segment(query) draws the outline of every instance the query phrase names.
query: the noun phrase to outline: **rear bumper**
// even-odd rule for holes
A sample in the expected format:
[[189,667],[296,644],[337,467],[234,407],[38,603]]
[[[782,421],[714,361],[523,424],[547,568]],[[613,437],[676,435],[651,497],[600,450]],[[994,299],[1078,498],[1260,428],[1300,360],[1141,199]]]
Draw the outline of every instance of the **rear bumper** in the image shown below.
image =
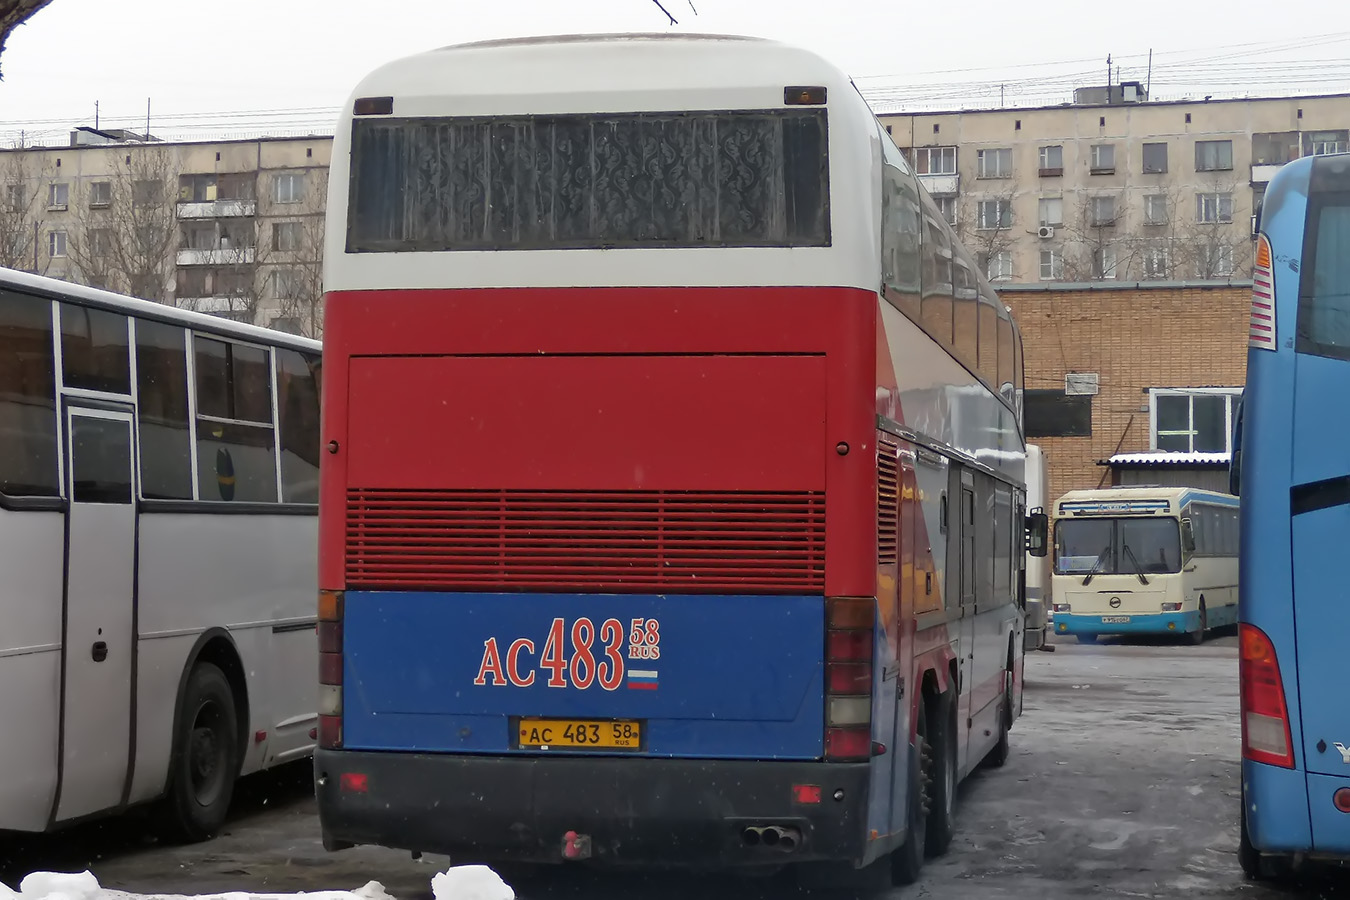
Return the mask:
[[[1198,630],[1200,623],[1199,611],[1195,611],[1143,614],[1095,614],[1059,613],[1054,616],[1053,627],[1056,634],[1138,634],[1142,633],[1163,634],[1182,634]],[[1129,622],[1110,622],[1103,619],[1128,617]]]
[[[562,862],[568,832],[589,837],[588,860],[598,863],[706,867],[763,865],[808,860],[858,860],[864,855],[868,764],[636,758],[506,757],[320,750],[315,753],[316,791],[325,844],[367,844],[452,855],[458,862]],[[746,844],[743,834],[747,827],[777,825],[797,829],[801,836],[794,850]],[[796,803],[792,788],[796,783],[821,786],[820,804]],[[366,793],[342,789],[345,773],[366,775]]]

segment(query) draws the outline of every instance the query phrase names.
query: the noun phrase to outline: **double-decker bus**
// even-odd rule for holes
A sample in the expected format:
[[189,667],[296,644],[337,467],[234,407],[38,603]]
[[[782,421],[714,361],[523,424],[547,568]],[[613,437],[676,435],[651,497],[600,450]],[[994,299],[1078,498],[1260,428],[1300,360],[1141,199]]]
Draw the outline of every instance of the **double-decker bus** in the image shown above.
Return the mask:
[[1080,642],[1094,643],[1100,635],[1152,633],[1185,636],[1193,643],[1202,643],[1209,631],[1237,622],[1239,513],[1237,498],[1223,493],[1180,487],[1155,487],[1143,485],[1068,492],[1056,502],[1054,512],[1054,562],[1052,592],[1055,633],[1075,635]]
[[1024,516],[1021,341],[1015,325],[850,80],[811,52],[749,38],[622,35],[543,38],[455,46],[390,63],[360,82],[336,131],[328,213],[324,446],[320,507],[320,735],[315,778],[325,846],[377,844],[489,862],[768,866],[807,861],[848,875],[889,857],[894,878],[906,882],[953,838],[956,784],[985,758],[1001,765],[1021,703]]
[[1246,380],[1229,489],[1241,493],[1240,686],[1242,725],[1242,807],[1239,857],[1243,870],[1252,878],[1278,876],[1305,860],[1350,861],[1350,700],[1336,675],[1350,621],[1342,562],[1350,532],[1350,465],[1343,450],[1350,433],[1350,154],[1299,159],[1284,166],[1271,180],[1259,215]]
[[164,825],[186,840],[209,837],[225,819],[237,776],[310,754],[317,734],[316,623],[320,344],[302,338],[10,270],[0,270],[0,567],[0,767],[0,831],[38,832],[161,799]]

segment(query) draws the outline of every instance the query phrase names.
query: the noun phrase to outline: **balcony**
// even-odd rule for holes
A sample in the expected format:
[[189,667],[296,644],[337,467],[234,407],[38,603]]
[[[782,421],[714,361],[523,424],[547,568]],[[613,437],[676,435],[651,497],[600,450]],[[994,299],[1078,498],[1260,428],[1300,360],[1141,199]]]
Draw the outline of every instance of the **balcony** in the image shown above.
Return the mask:
[[1278,171],[1282,168],[1282,164],[1253,164],[1251,168],[1251,184],[1257,184],[1266,183],[1270,181]]
[[177,215],[179,219],[206,219],[240,217],[249,217],[255,215],[256,205],[255,201],[235,200],[216,200],[201,202],[180,202],[177,206]]
[[198,249],[181,249],[177,252],[176,265],[181,266],[200,266],[204,265],[227,266],[247,265],[253,263],[255,258],[255,249],[251,247],[202,250]]
[[918,176],[920,182],[928,193],[932,196],[951,196],[959,193],[959,174],[940,175],[936,174],[922,174]]

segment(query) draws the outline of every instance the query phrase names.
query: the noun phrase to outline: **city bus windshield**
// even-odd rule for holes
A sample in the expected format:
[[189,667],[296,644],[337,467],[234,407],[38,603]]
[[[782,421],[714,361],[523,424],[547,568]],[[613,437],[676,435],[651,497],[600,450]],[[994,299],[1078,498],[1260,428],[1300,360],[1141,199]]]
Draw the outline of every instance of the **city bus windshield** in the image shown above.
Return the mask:
[[1147,518],[1130,517],[1063,520],[1056,525],[1055,542],[1055,573],[1060,574],[1151,574],[1174,573],[1180,571],[1181,551],[1178,520],[1171,518]]

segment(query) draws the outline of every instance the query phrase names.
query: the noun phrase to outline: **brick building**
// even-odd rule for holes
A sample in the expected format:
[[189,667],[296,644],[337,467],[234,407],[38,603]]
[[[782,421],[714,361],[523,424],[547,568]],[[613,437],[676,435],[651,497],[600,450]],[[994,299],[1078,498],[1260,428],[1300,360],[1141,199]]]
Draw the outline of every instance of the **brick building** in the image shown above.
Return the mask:
[[1043,447],[1049,460],[1051,499],[1071,490],[1111,484],[1111,471],[1098,463],[1118,453],[1154,450],[1225,454],[1230,450],[1231,418],[1245,379],[1250,283],[1146,282],[1027,285],[1000,285],[998,294],[1012,309],[1023,335],[1027,396],[1026,426],[1029,440]]

